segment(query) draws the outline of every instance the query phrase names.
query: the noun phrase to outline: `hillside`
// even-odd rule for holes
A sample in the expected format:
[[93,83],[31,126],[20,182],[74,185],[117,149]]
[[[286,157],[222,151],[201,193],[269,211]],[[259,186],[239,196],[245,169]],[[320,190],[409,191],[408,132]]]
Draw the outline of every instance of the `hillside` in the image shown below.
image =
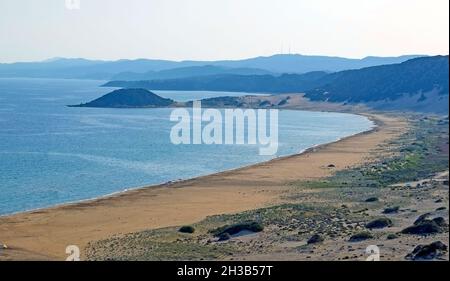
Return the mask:
[[217,75],[198,77],[191,77],[175,79],[140,81],[110,81],[102,86],[109,87],[144,88],[154,90],[188,90],[220,91],[243,92],[278,93],[302,92],[319,85],[318,83],[327,76],[327,72],[311,72],[304,74],[284,74],[279,76],[267,75],[235,75],[231,74],[225,75]]
[[153,107],[163,107],[168,106],[174,103],[174,101],[170,99],[166,99],[159,96],[147,90],[143,89],[119,89],[105,95],[101,97],[90,102],[78,105],[73,105],[70,107],[90,107],[113,108],[130,108]]
[[400,64],[372,67],[358,70],[346,71],[330,74],[322,80],[321,85],[306,92],[306,96],[314,101],[322,101],[356,103],[365,103],[377,108],[390,109],[412,109],[417,111],[448,112],[449,80],[449,56],[434,56],[436,57],[419,58],[410,60]]
[[273,75],[274,73],[265,70],[253,68],[232,68],[219,66],[207,65],[202,66],[196,66],[176,68],[167,70],[155,71],[148,71],[144,73],[132,72],[122,72],[117,74],[113,76],[112,80],[125,80],[129,81],[150,80],[155,80],[170,79],[191,77],[195,77],[217,75],[229,74],[242,75],[267,75],[265,74]]

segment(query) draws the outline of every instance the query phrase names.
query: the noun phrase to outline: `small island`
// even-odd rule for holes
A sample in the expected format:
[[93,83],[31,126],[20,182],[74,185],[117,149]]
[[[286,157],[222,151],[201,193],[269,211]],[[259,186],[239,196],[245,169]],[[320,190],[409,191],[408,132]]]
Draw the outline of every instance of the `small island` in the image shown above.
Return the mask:
[[[193,101],[181,102],[159,96],[152,92],[143,88],[124,88],[115,90],[92,101],[75,105],[67,105],[71,107],[113,108],[153,108],[176,107],[193,107]],[[253,95],[236,96],[232,97],[228,96],[207,98],[201,100],[202,104],[209,108],[286,108],[293,105],[297,105],[303,101],[299,95],[296,99],[291,99],[291,95],[282,94],[277,95],[261,95],[257,96]]]
[[119,89],[104,95],[101,97],[87,103],[83,103],[78,105],[69,105],[69,107],[86,107],[109,108],[146,108],[167,107],[175,105],[175,101],[171,99],[161,97],[148,90],[140,88],[126,88],[124,89]]

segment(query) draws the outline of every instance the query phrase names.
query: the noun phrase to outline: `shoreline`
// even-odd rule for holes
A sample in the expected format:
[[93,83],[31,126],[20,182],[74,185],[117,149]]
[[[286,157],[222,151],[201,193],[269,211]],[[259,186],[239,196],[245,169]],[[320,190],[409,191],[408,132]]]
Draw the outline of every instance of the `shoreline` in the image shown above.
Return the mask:
[[[368,161],[371,151],[385,141],[399,134],[405,123],[403,119],[374,114],[359,114],[371,119],[375,126],[366,131],[342,138],[336,141],[309,148],[302,152],[235,169],[175,182],[138,188],[95,199],[62,205],[0,217],[0,230],[2,242],[6,244],[12,249],[10,259],[39,259],[62,260],[65,256],[65,245],[74,244],[83,249],[88,242],[116,235],[142,230],[193,223],[210,215],[241,212],[281,202],[281,195],[289,188],[285,185],[293,180],[321,178],[351,165],[357,165]],[[329,170],[323,166],[330,161],[335,162],[337,168]],[[342,156],[341,149],[351,149]],[[363,146],[355,150],[355,143]],[[272,170],[268,174],[267,169]]]
[[[237,172],[242,169],[255,167],[262,164],[271,163],[277,160],[281,160],[302,155],[303,154],[308,153],[325,146],[356,136],[369,133],[378,128],[381,124],[378,124],[376,119],[371,118],[371,116],[363,113],[343,113],[346,114],[350,114],[359,115],[367,118],[373,124],[367,130],[340,138],[330,142],[314,145],[299,152],[283,156],[276,157],[269,160],[225,170],[219,171],[204,175],[195,176],[190,178],[175,180],[171,180],[165,182],[126,188],[122,190],[113,192],[111,193],[90,198],[59,203],[53,205],[10,213],[0,214],[0,219],[23,214],[30,214],[47,210],[69,206],[76,206],[77,204],[90,203],[95,203],[96,201],[111,198],[122,195],[129,192],[137,191],[152,188],[158,188],[169,187],[174,184],[182,183],[210,176],[231,172]],[[294,109],[285,109],[289,111]]]

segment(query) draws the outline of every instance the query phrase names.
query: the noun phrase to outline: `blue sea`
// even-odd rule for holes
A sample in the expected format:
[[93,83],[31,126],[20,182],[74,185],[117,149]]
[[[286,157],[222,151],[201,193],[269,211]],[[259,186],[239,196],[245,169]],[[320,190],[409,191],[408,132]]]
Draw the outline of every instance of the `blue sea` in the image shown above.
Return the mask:
[[[279,112],[279,148],[276,156],[259,156],[259,146],[249,145],[173,145],[168,137],[173,124],[169,118],[172,109],[121,109],[73,108],[65,106],[90,101],[114,89],[98,87],[105,81],[13,78],[0,80],[0,215],[30,210],[99,197],[133,188],[181,179],[185,179],[240,167],[268,160],[272,158],[298,153],[313,146],[335,141],[341,138],[367,130],[374,124],[365,117],[350,114],[283,110]],[[220,96],[239,95],[244,93],[155,91],[159,95],[181,101]]]

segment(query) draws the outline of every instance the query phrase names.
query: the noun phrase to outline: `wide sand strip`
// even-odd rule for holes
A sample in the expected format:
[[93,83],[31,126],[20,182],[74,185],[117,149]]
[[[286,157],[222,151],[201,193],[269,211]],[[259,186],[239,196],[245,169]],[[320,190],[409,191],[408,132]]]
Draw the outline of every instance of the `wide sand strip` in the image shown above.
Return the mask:
[[[0,259],[41,259],[64,260],[67,255],[64,251],[68,245],[78,245],[83,255],[83,250],[89,241],[102,239],[115,235],[156,228],[194,223],[210,215],[240,212],[281,202],[281,195],[289,188],[286,184],[293,181],[319,178],[331,175],[334,171],[363,163],[371,160],[375,151],[384,143],[405,131],[406,121],[398,118],[372,114],[368,116],[378,123],[378,128],[369,132],[349,137],[337,142],[321,146],[301,154],[278,159],[244,168],[180,182],[138,189],[99,199],[61,206],[4,217],[0,217],[0,242],[8,245],[9,249],[0,251]],[[332,163],[336,168],[327,168]]]

